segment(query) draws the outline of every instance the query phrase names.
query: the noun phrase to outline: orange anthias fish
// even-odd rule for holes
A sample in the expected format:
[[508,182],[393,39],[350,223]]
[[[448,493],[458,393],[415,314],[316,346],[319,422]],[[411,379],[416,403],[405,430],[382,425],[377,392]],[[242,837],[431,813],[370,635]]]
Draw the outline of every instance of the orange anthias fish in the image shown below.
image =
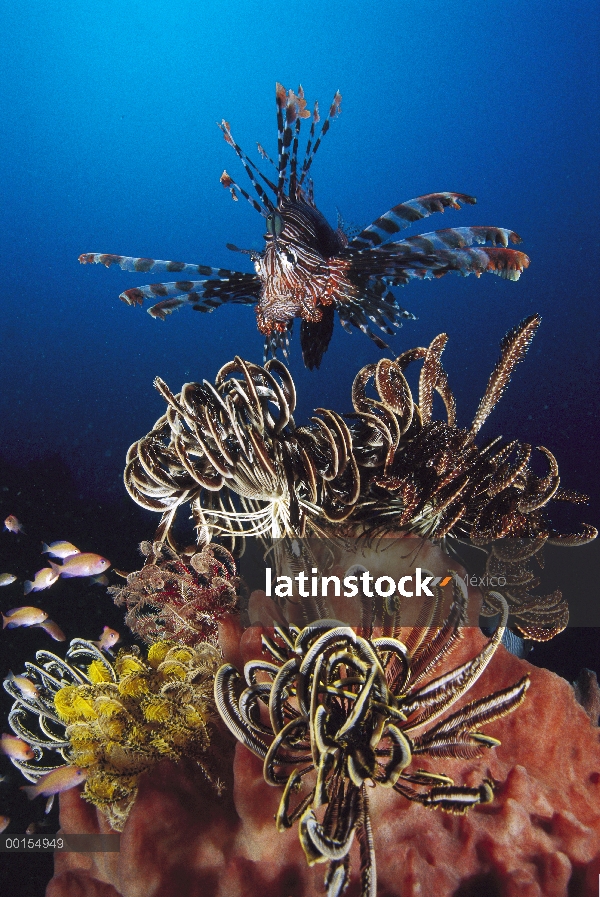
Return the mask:
[[50,544],[42,543],[42,553],[45,553],[52,557],[63,559],[80,553],[76,547],[67,541],[55,541]]
[[10,823],[10,818],[6,816],[0,816],[0,833],[4,832]]
[[12,629],[20,626],[26,627],[35,625],[44,621],[48,618],[48,614],[44,611],[38,608],[32,607],[20,607],[12,609],[1,615],[3,622],[3,629],[6,628]]
[[63,792],[70,789],[83,782],[87,776],[87,770],[75,766],[65,765],[56,768],[50,772],[45,774],[39,779],[35,785],[25,786],[21,786],[21,790],[25,792],[30,800],[40,795],[48,796]]
[[23,697],[34,700],[39,697],[39,692],[37,688],[31,680],[25,676],[22,675],[16,676],[10,670],[8,675],[4,681],[13,683],[18,689]]
[[22,525],[19,521],[15,515],[9,515],[4,522],[4,528],[10,532],[15,533],[24,533]]
[[59,575],[63,577],[79,577],[96,576],[101,574],[111,566],[110,561],[97,554],[91,553],[80,553],[67,557],[61,566],[50,561],[52,569]]
[[57,623],[52,620],[48,619],[40,623],[34,624],[36,628],[42,628],[51,636],[53,640],[60,641],[66,641],[66,636]]
[[13,735],[3,733],[0,739],[0,751],[11,758],[17,760],[23,761],[33,759],[35,755],[30,745],[23,740]]
[[92,642],[100,649],[107,651],[115,645],[119,641],[120,637],[118,632],[104,625],[100,640]]
[[25,581],[24,588],[24,594],[26,595],[31,592],[35,592],[47,589],[55,583],[59,575],[52,567],[44,567],[36,573],[33,581]]
[[16,581],[17,577],[14,574],[4,573],[0,575],[0,587],[8,586],[9,585]]

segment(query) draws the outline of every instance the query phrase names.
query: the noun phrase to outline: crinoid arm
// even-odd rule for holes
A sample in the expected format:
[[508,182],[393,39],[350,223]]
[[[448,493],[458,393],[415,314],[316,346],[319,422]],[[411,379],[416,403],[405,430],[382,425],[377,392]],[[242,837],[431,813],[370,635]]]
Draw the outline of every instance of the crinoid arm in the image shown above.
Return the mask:
[[501,397],[517,364],[523,359],[539,326],[541,319],[539,315],[535,314],[524,319],[514,328],[506,334],[501,343],[501,355],[491,375],[485,393],[482,398],[471,427],[472,437],[477,433]]
[[[354,839],[359,843],[361,895],[371,897],[377,894],[375,850],[367,794],[372,787],[392,789],[410,800],[448,812],[463,813],[475,805],[493,801],[493,785],[487,778],[476,788],[457,784],[446,774],[410,768],[418,755],[470,759],[500,745],[499,739],[479,731],[480,727],[512,712],[522,703],[528,683],[527,677],[510,687],[474,700],[419,735],[412,735],[410,717],[416,713],[421,727],[440,714],[429,712],[431,695],[424,687],[414,688],[411,650],[391,635],[369,640],[336,619],[319,619],[302,629],[274,626],[273,637],[262,636],[263,651],[271,657],[248,662],[242,676],[231,664],[222,665],[215,678],[215,703],[223,721],[238,741],[263,760],[263,774],[266,784],[283,789],[275,822],[280,833],[298,822],[298,836],[308,864],[327,863],[325,884],[329,897],[341,894],[350,880],[349,857]],[[496,636],[478,657],[430,682],[440,712],[444,712],[472,686],[500,643]],[[466,592],[457,587],[457,600],[444,629],[449,637],[461,621]],[[444,645],[437,643],[431,669],[447,659],[450,640],[447,636]],[[269,714],[258,714],[259,703],[268,704]],[[255,673],[260,672],[263,679],[257,683]],[[398,679],[398,662],[404,671]]]

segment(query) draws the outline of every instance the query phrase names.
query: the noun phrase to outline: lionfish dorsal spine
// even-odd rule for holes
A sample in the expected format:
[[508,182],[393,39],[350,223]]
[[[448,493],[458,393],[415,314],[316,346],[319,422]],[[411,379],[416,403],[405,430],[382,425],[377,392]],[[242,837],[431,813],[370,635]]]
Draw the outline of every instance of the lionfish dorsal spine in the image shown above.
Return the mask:
[[288,163],[290,163],[290,177],[288,194],[291,199],[296,199],[297,161],[297,151],[302,118],[311,117],[307,109],[303,90],[300,84],[297,95],[291,90],[286,92],[282,85],[277,82],[276,91],[278,138],[278,176],[277,194],[278,204],[284,200]]
[[[305,158],[302,168],[302,172],[300,180],[300,186],[301,186],[312,164],[314,158],[321,142],[327,133],[329,129],[331,121],[340,114],[342,97],[339,91],[336,91],[327,116],[316,140],[311,148],[307,147]],[[318,115],[317,107],[315,103],[315,114]]]
[[264,209],[224,171],[220,181],[224,186],[237,189],[261,215],[265,216],[270,212],[274,211],[274,205],[266,192],[255,176],[253,169],[259,175],[272,190],[276,193],[276,186],[262,174],[233,138],[228,121],[223,120],[217,125],[223,133],[226,142],[233,147],[245,170],[259,198],[263,203]]
[[238,192],[246,199],[259,214],[264,215],[264,211],[261,205],[242,187],[224,170],[220,178],[220,182],[225,188],[229,190],[233,200],[237,202],[238,200]]
[[[307,117],[311,114],[307,112],[304,116],[299,114],[296,118],[290,163],[290,170],[289,193],[290,198],[296,198],[297,186],[297,159],[299,139],[302,117]],[[304,98],[304,92],[301,84],[298,88],[298,98],[305,104],[302,108],[304,113],[306,104]]]

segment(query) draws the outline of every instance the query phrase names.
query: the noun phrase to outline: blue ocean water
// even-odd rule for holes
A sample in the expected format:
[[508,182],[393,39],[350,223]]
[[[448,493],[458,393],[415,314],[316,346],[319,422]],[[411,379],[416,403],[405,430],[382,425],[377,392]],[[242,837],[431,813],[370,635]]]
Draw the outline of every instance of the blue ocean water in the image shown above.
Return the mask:
[[[122,474],[127,447],[150,429],[165,407],[151,382],[159,374],[176,392],[184,381],[207,379],[236,354],[260,363],[263,346],[252,309],[233,305],[202,316],[184,308],[161,323],[117,300],[121,290],[148,282],[148,277],[77,264],[80,252],[104,252],[251,269],[245,258],[227,251],[226,242],[260,250],[264,223],[243,199],[235,205],[218,181],[224,167],[243,184],[244,172],[214,123],[226,118],[238,143],[254,157],[256,140],[276,154],[274,82],[293,88],[302,83],[310,106],[318,98],[324,112],[338,87],[343,97],[341,116],[333,124],[313,165],[316,204],[333,224],[338,208],[345,221],[364,226],[396,203],[424,193],[451,190],[476,195],[478,205],[438,216],[407,233],[472,224],[496,225],[517,230],[532,264],[516,284],[488,275],[411,284],[398,291],[399,302],[415,314],[390,342],[394,354],[448,332],[444,363],[457,398],[459,423],[469,424],[497,357],[500,338],[524,317],[538,311],[544,319],[530,351],[483,431],[549,447],[558,458],[564,486],[589,493],[592,504],[569,519],[598,523],[600,503],[598,476],[598,235],[599,27],[597,3],[519,2],[329,2],[245,3],[232,0],[50,3],[34,0],[3,5],[0,62],[2,84],[0,278],[1,287],[0,512],[28,520],[18,492],[32,500],[32,476],[52,479],[34,495],[36,521],[47,537],[78,540],[61,510],[77,506],[77,520],[101,520],[97,505],[125,502]],[[357,369],[380,358],[380,350],[363,335],[337,329],[319,372],[303,369],[297,332],[289,362],[299,393],[298,421],[305,421],[316,405],[350,411],[350,387]],[[155,520],[146,515],[147,531],[131,531],[131,545],[150,535]]]
[[[276,153],[274,84],[303,85],[310,105],[316,97],[325,111],[337,87],[343,95],[342,114],[328,133],[313,166],[317,205],[333,223],[338,207],[345,220],[363,226],[396,203],[428,191],[451,190],[475,194],[479,205],[436,217],[410,232],[464,224],[493,224],[517,230],[532,264],[517,284],[491,276],[412,284],[398,291],[400,302],[418,316],[393,339],[393,352],[424,343],[443,330],[451,336],[444,359],[457,395],[460,422],[470,421],[505,332],[527,314],[540,311],[544,321],[528,357],[487,427],[555,450],[570,486],[590,491],[596,478],[592,442],[597,429],[598,107],[598,20],[596,4],[584,2],[565,12],[562,3],[396,3],[261,3],[62,3],[59,9],[36,1],[4,7],[1,64],[3,90],[1,147],[3,228],[0,234],[3,458],[24,462],[55,451],[65,458],[85,496],[118,491],[125,450],[162,412],[162,401],[151,386],[157,373],[175,389],[189,379],[209,378],[236,353],[260,362],[263,348],[252,308],[226,307],[207,317],[184,309],[162,323],[117,300],[122,289],[148,282],[148,277],[77,264],[80,252],[95,251],[249,268],[247,260],[226,250],[225,243],[261,248],[264,223],[244,201],[233,204],[218,179],[225,167],[243,183],[244,172],[214,123],[227,118],[239,143],[255,156],[255,141]],[[319,403],[349,409],[349,386],[359,365],[378,359],[380,351],[358,332],[350,336],[338,329],[319,373],[304,372],[296,340],[290,361],[300,395],[300,419]]]

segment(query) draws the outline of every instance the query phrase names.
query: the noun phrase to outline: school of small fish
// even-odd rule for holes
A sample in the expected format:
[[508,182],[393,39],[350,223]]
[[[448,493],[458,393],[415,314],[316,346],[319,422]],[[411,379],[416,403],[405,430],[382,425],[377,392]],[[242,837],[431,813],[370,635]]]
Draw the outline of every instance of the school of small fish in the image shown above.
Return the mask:
[[[86,577],[91,582],[104,585],[109,581],[103,574],[111,567],[110,561],[98,554],[80,551],[76,546],[66,540],[59,540],[48,544],[43,541],[41,553],[48,558],[48,565],[37,571],[32,580],[24,580],[24,595],[43,591],[51,587],[60,578]],[[47,773],[34,784],[20,787],[31,801],[39,795],[47,797],[46,814],[50,811],[55,795],[74,787],[85,780],[86,771],[66,764]],[[41,628],[56,641],[63,641],[67,638],[59,625],[49,618],[47,611],[31,606],[13,607],[1,614],[2,629],[10,630],[20,628]],[[17,762],[27,762],[35,757],[31,746],[15,735],[4,733],[0,737],[0,752]],[[16,675],[10,670],[3,681],[11,683],[28,701],[35,703],[39,698],[38,687],[25,675]],[[95,644],[99,649],[111,653],[112,648],[120,639],[119,633],[106,625]],[[10,514],[4,521],[4,531],[18,535],[26,535],[23,526],[16,516]],[[8,587],[17,582],[17,575],[7,572],[0,574],[0,587]],[[6,830],[11,821],[9,816],[0,815],[0,833]],[[0,783],[6,780],[7,776],[0,776]],[[36,830],[36,826],[33,822],[29,829]]]
[[[111,567],[110,561],[100,555],[89,552],[82,552],[73,544],[64,540],[58,540],[48,544],[43,541],[41,553],[51,558],[59,559],[62,563],[58,564],[48,559],[49,566],[41,568],[35,575],[33,580],[26,580],[24,586],[24,594],[45,590],[54,584],[59,577],[71,578],[76,577],[91,577],[105,585],[102,574]],[[10,515],[4,520],[4,530],[16,534],[25,532],[22,525],[16,516]],[[0,573],[0,587],[10,585],[16,581],[17,577],[9,573]]]

